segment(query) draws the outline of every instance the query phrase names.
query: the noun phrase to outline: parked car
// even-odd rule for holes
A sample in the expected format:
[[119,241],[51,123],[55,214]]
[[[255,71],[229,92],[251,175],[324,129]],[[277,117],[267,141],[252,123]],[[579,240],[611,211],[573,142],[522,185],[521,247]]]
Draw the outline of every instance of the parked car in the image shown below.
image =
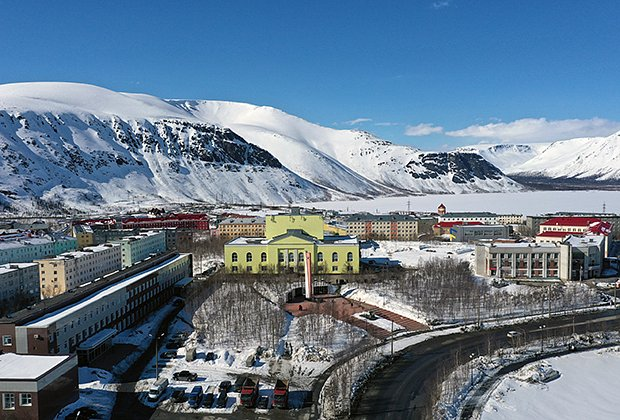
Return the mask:
[[196,373],[185,370],[173,373],[173,379],[179,381],[187,381],[189,382],[198,380],[197,379],[197,375]]
[[215,397],[214,393],[216,389],[215,386],[209,386],[207,389],[205,395],[204,393],[203,401],[202,405],[206,408],[210,408],[212,407],[215,400]]
[[200,386],[194,386],[188,398],[188,403],[191,408],[196,408],[200,407],[202,401],[203,391],[202,387]]
[[172,340],[167,343],[166,343],[165,347],[168,349],[176,349],[180,348],[184,346],[184,341],[178,340]]
[[260,397],[257,404],[257,408],[260,409],[269,409],[269,397],[266,395],[264,395]]
[[148,401],[157,401],[163,394],[166,390],[169,382],[167,378],[161,378],[156,380],[154,384],[149,388],[148,395]]
[[177,352],[175,351],[166,351],[162,353],[161,352],[160,357],[162,359],[172,359],[177,357]]
[[215,360],[216,357],[214,352],[208,352],[205,357],[205,361],[208,361]]
[[226,392],[220,392],[217,399],[216,403],[216,407],[219,408],[225,408],[227,404],[228,397]]
[[520,334],[520,332],[512,330],[507,333],[507,337],[510,338],[514,338],[519,336]]
[[230,390],[231,386],[231,381],[227,380],[224,380],[226,381],[222,381],[219,385],[219,387],[218,389],[221,394],[223,392],[226,393]]
[[185,388],[179,388],[173,390],[171,398],[171,401],[175,403],[181,403],[185,401]]

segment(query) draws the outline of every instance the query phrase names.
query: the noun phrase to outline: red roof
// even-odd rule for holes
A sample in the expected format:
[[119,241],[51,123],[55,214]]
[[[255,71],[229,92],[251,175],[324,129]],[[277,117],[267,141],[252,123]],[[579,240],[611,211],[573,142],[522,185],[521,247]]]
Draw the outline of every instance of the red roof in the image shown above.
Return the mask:
[[443,221],[434,225],[435,228],[447,228],[455,226],[464,225],[481,225],[484,223],[477,221],[464,222],[462,221]]
[[543,223],[541,223],[541,226],[574,226],[587,227],[596,222],[601,222],[601,219],[592,217],[556,217],[551,219],[550,219]]
[[563,238],[563,237],[571,235],[575,235],[575,232],[571,232],[551,231],[545,231],[535,236],[540,237],[559,237]]

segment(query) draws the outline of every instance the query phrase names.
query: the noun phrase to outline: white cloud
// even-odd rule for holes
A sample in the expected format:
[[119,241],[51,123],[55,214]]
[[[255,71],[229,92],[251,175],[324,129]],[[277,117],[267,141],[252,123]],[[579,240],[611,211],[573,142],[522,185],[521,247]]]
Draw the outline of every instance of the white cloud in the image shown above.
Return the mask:
[[432,7],[435,9],[439,9],[447,7],[450,5],[450,1],[448,0],[444,0],[440,1],[436,1],[432,3]]
[[435,133],[443,133],[443,127],[427,123],[423,123],[413,126],[409,125],[405,127],[405,132],[403,133],[407,136],[424,136],[429,135]]
[[543,142],[583,137],[606,136],[620,130],[620,122],[612,121],[600,118],[584,119],[549,120],[545,118],[524,118],[507,123],[503,122],[480,125],[474,125],[458,130],[445,132],[446,135],[454,137],[469,137],[498,140],[506,143],[525,142]]
[[351,126],[360,124],[366,122],[370,122],[373,120],[369,118],[358,118],[348,121],[344,121],[343,124],[351,125]]
[[391,122],[380,122],[373,124],[376,126],[396,126],[400,125],[399,123]]

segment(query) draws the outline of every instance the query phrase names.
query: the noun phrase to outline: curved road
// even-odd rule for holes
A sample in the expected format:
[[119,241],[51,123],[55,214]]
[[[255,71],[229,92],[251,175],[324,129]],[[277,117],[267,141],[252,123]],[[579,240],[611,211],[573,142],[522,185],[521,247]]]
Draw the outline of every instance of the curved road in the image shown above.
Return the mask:
[[609,310],[596,313],[559,317],[471,333],[437,337],[409,348],[400,353],[391,365],[375,373],[367,385],[365,391],[352,411],[351,418],[358,419],[419,419],[430,418],[432,413],[428,410],[429,390],[444,365],[453,366],[454,352],[459,352],[462,360],[472,354],[485,354],[490,343],[494,349],[511,346],[505,334],[511,330],[524,330],[530,340],[539,340],[541,331],[538,327],[542,324],[547,325],[542,334],[548,335],[550,331],[560,329],[565,333],[574,331],[580,333],[612,329],[618,329],[620,325],[620,312],[613,310]]

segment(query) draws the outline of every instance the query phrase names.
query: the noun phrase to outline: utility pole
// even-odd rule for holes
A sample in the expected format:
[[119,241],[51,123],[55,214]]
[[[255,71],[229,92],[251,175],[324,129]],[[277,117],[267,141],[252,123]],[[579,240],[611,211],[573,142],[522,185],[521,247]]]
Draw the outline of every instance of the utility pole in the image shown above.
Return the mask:
[[544,351],[544,328],[547,326],[543,324],[544,325],[539,326],[541,337],[541,355]]
[[391,358],[393,358],[394,348],[393,344],[394,340],[394,334],[393,336],[394,330],[394,322],[392,319],[391,324]]
[[548,317],[551,318],[551,285],[549,285],[548,288]]

